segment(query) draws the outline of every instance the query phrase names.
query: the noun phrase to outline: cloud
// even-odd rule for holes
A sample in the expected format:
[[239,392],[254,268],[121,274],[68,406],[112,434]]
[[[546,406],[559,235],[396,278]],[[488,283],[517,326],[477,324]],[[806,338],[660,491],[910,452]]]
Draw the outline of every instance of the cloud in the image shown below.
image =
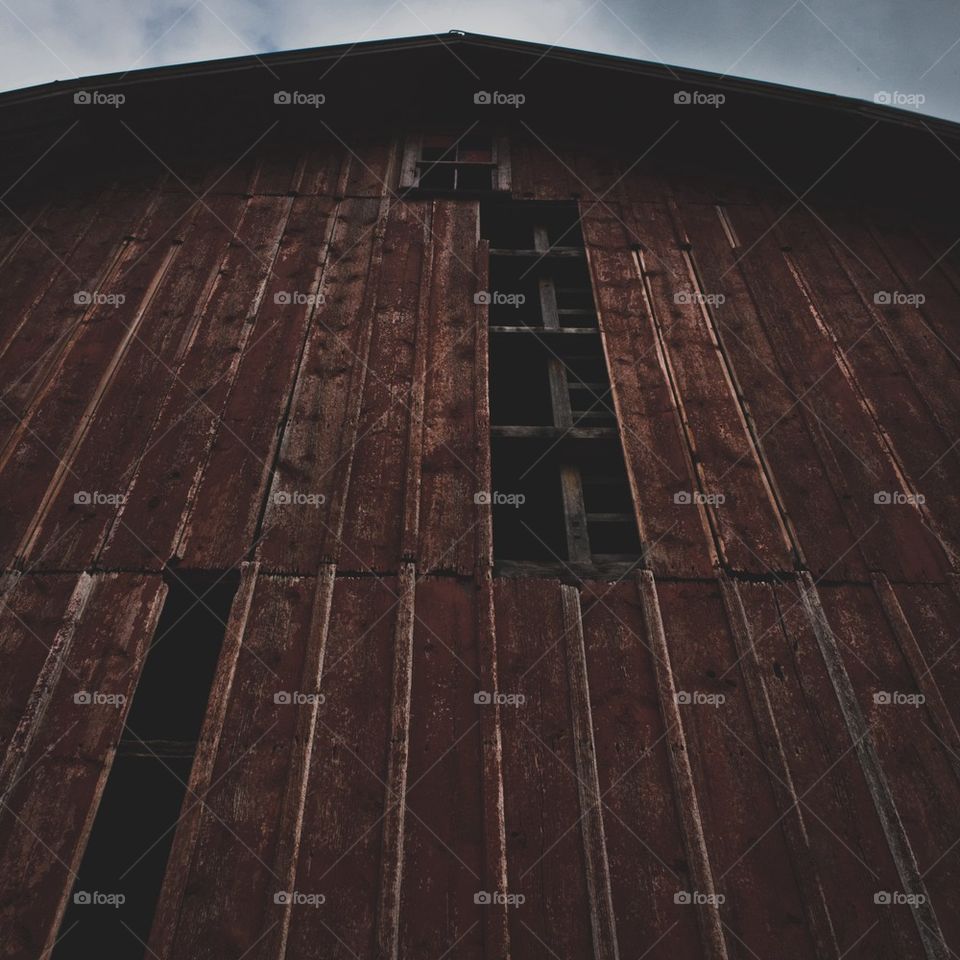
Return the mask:
[[359,0],[349,5],[313,0],[182,0],[176,3],[154,0],[133,4],[119,0],[73,3],[62,0],[0,0],[0,90],[78,76],[278,50],[447,31],[454,28],[599,51],[755,78],[868,99],[881,90],[924,94],[924,111],[960,120],[960,105],[955,98],[960,64],[960,29],[950,0],[929,0],[919,9],[894,0],[785,0],[782,6],[762,0],[657,0],[642,5],[629,0],[389,0]]

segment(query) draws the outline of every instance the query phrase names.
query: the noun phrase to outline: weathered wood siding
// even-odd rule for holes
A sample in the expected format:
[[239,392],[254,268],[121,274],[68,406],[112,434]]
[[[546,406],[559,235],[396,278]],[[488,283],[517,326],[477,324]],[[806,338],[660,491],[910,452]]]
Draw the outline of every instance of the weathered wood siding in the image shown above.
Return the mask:
[[[166,958],[397,957],[647,957],[938,958],[960,950],[960,602],[955,581],[960,540],[960,264],[937,225],[813,204],[708,176],[668,177],[519,130],[511,149],[516,199],[579,199],[587,254],[646,563],[619,583],[492,577],[489,510],[473,494],[490,488],[484,314],[472,297],[487,284],[476,200],[395,197],[401,142],[375,138],[301,148],[265,142],[242,158],[87,187],[0,219],[0,678],[0,953],[11,958],[41,956],[54,940],[123,724],[123,711],[77,710],[71,695],[88,688],[132,695],[165,592],[163,570],[243,571],[150,941],[154,955]],[[321,908],[273,902],[285,889],[326,896]],[[882,890],[925,897],[917,909],[874,902]],[[319,704],[276,704],[276,691],[323,693]],[[883,301],[882,291],[925,293],[923,304]],[[883,693],[924,696],[919,707],[884,703]]]

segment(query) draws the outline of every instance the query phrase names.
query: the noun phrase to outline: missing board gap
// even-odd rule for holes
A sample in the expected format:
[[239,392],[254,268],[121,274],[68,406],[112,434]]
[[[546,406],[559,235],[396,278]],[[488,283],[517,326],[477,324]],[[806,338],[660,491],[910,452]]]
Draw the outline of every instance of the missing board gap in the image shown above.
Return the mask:
[[585,245],[580,222],[579,205],[575,202],[555,201],[515,201],[505,200],[484,202],[481,206],[481,237],[488,240],[492,249],[519,250],[531,250],[537,248],[536,235],[538,229],[542,231],[550,247],[582,249]]
[[[642,550],[604,348],[599,329],[592,280],[586,258],[570,256],[566,248],[557,256],[556,241],[584,243],[576,204],[520,202],[486,203],[481,209],[481,234],[490,241],[491,325],[489,369],[492,488],[490,496],[495,569],[522,570],[527,563],[530,576],[543,575],[543,570],[575,570],[579,577],[640,562]],[[512,282],[530,292],[535,276],[538,311],[515,309],[514,322],[492,297]]]
[[[115,960],[142,960],[159,896],[176,826],[184,800],[233,601],[239,585],[239,571],[195,572],[167,570],[168,592],[147,653],[61,926],[52,960],[82,960],[94,956],[108,956]],[[111,905],[94,902],[94,897],[113,897]]]

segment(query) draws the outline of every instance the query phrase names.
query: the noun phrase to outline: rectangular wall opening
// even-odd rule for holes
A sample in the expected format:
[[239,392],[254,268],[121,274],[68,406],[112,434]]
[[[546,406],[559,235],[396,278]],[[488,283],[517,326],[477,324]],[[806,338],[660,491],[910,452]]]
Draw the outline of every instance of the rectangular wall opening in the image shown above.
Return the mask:
[[622,572],[639,563],[642,553],[577,207],[575,203],[507,202],[485,203],[481,209],[481,233],[490,243],[489,283],[491,451],[494,558],[500,573],[571,572],[585,576]]
[[86,960],[91,957],[109,957],[113,960],[143,960],[178,817],[190,798],[184,799],[233,599],[239,584],[238,572],[194,574],[180,571],[170,574],[168,593],[146,658],[59,933],[53,960]]
[[508,189],[507,177],[506,144],[491,131],[481,126],[476,126],[467,132],[452,129],[425,131],[409,135],[405,146],[399,188],[443,195],[457,195],[478,196]]

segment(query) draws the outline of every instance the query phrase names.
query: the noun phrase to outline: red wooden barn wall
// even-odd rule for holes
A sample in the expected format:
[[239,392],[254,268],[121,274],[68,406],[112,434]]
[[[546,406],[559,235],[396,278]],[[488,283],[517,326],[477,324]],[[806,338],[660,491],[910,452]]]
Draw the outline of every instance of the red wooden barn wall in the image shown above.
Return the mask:
[[[53,941],[123,723],[123,711],[78,709],[72,694],[85,688],[131,695],[164,597],[163,566],[242,573],[150,944],[160,958],[247,957],[940,957],[960,950],[958,593],[958,263],[931,227],[807,206],[707,178],[665,180],[517,134],[511,148],[516,197],[579,200],[600,320],[648,569],[619,583],[492,578],[489,512],[472,495],[489,487],[485,313],[472,303],[486,270],[475,202],[395,198],[399,143],[259,151],[183,180],[162,173],[70,195],[4,220],[0,237],[0,505],[2,724],[0,951],[7,957],[39,956]],[[276,690],[322,690],[324,703],[299,708],[273,703]],[[275,890],[323,892],[324,908],[275,905]],[[924,305],[875,304],[877,290],[926,292]],[[920,708],[877,704],[879,691],[925,695]],[[518,906],[475,903],[475,893],[508,890],[525,898]],[[919,908],[876,904],[878,890],[921,895]],[[725,494],[722,506],[675,503],[679,491]],[[475,693],[523,694],[523,706],[475,704]],[[726,298],[709,313],[675,295],[700,291]],[[123,303],[76,304],[77,289],[124,295]],[[925,504],[875,503],[879,491],[925,494]],[[78,491],[122,494],[122,503],[75,504]],[[323,496],[320,506],[280,503],[289,491]],[[684,702],[684,694],[724,696],[722,706]],[[719,895],[706,903],[684,903],[683,892]]]

